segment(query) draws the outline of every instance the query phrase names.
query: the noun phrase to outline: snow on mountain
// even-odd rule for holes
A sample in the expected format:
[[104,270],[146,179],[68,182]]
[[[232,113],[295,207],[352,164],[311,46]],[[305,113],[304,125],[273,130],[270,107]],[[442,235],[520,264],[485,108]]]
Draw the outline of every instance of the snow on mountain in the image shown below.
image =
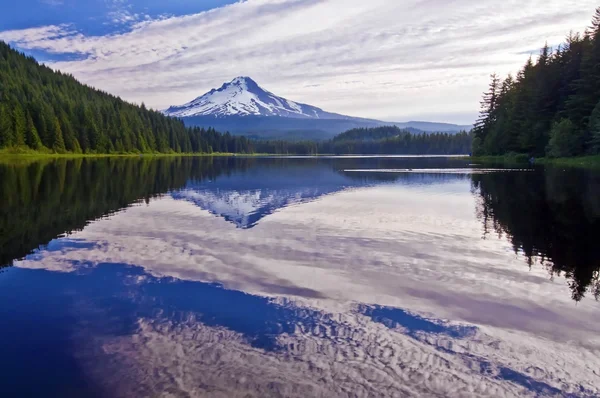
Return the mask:
[[207,189],[201,190],[187,189],[172,193],[173,199],[186,200],[195,204],[201,208],[234,224],[239,228],[246,229],[254,227],[261,219],[281,208],[308,201],[323,194],[315,189],[307,189],[303,191],[278,190],[274,191],[268,190],[233,191],[221,190],[215,191]]
[[319,108],[304,104],[294,102],[278,96],[260,87],[255,81],[248,77],[237,77],[230,82],[224,84],[218,89],[214,89],[186,104],[179,106],[173,106],[164,111],[166,115],[176,117],[213,116],[217,117],[236,116],[276,116],[294,118],[325,119],[346,119],[346,116],[326,112]]
[[357,178],[353,175],[346,175],[335,170],[327,164],[323,163],[307,169],[302,163],[281,168],[276,175],[269,173],[270,168],[259,164],[246,171],[239,170],[226,176],[221,176],[209,181],[188,181],[185,188],[171,192],[171,197],[177,200],[184,200],[192,203],[216,216],[220,217],[242,229],[249,229],[254,227],[264,218],[283,208],[313,201],[321,197],[335,193],[349,188],[364,186],[369,184],[365,178]]

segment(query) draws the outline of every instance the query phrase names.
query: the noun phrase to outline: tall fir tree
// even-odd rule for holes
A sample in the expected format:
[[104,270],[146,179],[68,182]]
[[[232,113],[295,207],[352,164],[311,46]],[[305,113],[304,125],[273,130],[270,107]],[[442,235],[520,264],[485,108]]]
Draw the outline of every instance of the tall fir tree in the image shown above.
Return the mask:
[[483,149],[486,139],[490,132],[491,128],[495,122],[497,116],[496,112],[500,90],[500,80],[496,74],[492,74],[488,90],[484,95],[481,105],[480,115],[474,126],[474,134],[475,138],[473,152],[479,154]]
[[589,123],[589,132],[590,140],[588,143],[588,150],[590,154],[596,155],[600,154],[600,100],[595,107],[591,115]]
[[5,147],[9,147],[13,145],[14,141],[13,136],[13,126],[11,114],[7,104],[0,103],[0,148]]
[[59,120],[55,117],[53,122],[52,129],[52,144],[51,148],[57,153],[62,153],[66,152],[66,149],[62,131]]
[[21,106],[17,104],[13,109],[13,118],[14,140],[14,146],[25,146],[26,124],[26,119],[25,115]]
[[27,146],[35,150],[41,149],[42,145],[41,140],[38,134],[37,129],[29,112],[26,117],[27,122],[26,123],[26,127],[25,142]]

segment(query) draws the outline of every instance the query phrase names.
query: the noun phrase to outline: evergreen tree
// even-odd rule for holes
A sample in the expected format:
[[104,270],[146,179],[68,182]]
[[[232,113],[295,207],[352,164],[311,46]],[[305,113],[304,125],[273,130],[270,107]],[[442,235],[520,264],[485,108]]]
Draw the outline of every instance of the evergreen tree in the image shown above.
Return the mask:
[[474,130],[474,134],[482,143],[485,142],[486,138],[489,133],[491,128],[496,120],[497,115],[496,112],[500,88],[500,80],[496,74],[491,74],[491,80],[488,91],[484,95],[484,97],[481,103],[481,107],[480,116],[475,125]]
[[510,152],[524,153],[536,156],[574,156],[599,152],[598,121],[600,111],[595,111],[600,100],[600,8],[597,8],[591,28],[585,35],[570,34],[565,43],[554,52],[545,44],[536,63],[530,58],[514,80],[510,77],[503,82],[498,91],[498,81],[493,75],[489,90],[484,96],[481,115],[474,129],[473,150],[475,154],[499,155]]
[[23,110],[21,106],[17,104],[13,110],[13,117],[14,139],[14,145],[19,146],[25,146],[26,123],[26,119]]
[[55,152],[60,153],[64,153],[66,150],[65,144],[61,127],[58,118],[55,117],[52,128],[52,148]]
[[582,153],[582,142],[575,124],[568,119],[563,119],[559,122],[555,123],[551,131],[549,144],[546,152],[549,157],[570,157]]
[[600,100],[595,107],[590,118],[589,127],[589,132],[590,140],[588,144],[589,152],[592,154],[600,154]]
[[25,140],[26,145],[31,148],[35,150],[40,149],[42,146],[41,140],[39,136],[31,115],[28,112],[27,116]]
[[13,145],[13,134],[12,119],[7,105],[0,102],[0,147],[8,147]]

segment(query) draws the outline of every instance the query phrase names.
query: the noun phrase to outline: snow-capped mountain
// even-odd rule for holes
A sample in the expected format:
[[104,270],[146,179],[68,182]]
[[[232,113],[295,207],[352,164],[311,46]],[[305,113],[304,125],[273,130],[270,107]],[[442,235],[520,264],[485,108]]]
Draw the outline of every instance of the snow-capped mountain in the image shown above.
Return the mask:
[[404,129],[408,129],[414,133],[426,132],[457,132],[463,130],[470,130],[471,126],[461,126],[442,123],[418,122],[395,123],[348,116],[327,112],[317,107],[292,101],[276,95],[262,88],[249,77],[238,77],[224,84],[218,89],[214,89],[186,104],[178,106],[173,106],[163,111],[164,115],[181,118],[189,126],[210,127],[236,135],[246,135],[251,137],[273,139],[290,139],[317,140],[328,139],[353,128],[367,128],[394,125]]
[[179,106],[173,106],[164,111],[167,116],[182,117],[212,116],[217,117],[240,116],[275,116],[293,118],[328,119],[344,119],[349,117],[326,112],[319,108],[301,103],[294,102],[278,96],[262,88],[253,80],[249,77],[237,77],[230,82],[224,84],[218,89],[214,89],[186,104]]

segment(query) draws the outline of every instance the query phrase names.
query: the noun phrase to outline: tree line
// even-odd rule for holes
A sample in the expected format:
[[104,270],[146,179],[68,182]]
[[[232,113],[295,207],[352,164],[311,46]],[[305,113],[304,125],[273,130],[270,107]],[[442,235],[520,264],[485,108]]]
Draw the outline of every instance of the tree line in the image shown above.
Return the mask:
[[472,134],[464,132],[454,134],[448,133],[418,133],[405,129],[401,129],[395,126],[385,126],[373,128],[362,128],[352,129],[338,135],[331,140],[323,141],[297,141],[265,140],[249,141],[250,150],[255,153],[308,155],[327,154],[341,155],[348,154],[434,154],[438,155],[465,154],[471,153]]
[[530,58],[514,78],[511,74],[503,81],[494,73],[488,90],[484,95],[480,117],[474,128],[473,151],[474,155],[502,155],[512,152],[536,156],[565,157],[600,154],[600,6],[596,11],[590,28],[583,34],[570,34],[564,43],[554,51],[546,45],[542,49],[536,63]]
[[395,126],[383,126],[385,127],[352,129],[335,137],[330,141],[321,144],[321,153],[344,154],[465,154],[471,153],[472,135],[464,131],[457,133],[413,133],[409,130],[399,128]]
[[0,148],[25,148],[42,152],[67,153],[213,153],[217,152],[246,154],[257,153],[313,155],[320,154],[452,154],[469,152],[471,137],[466,133],[454,135],[441,133],[431,134],[419,134],[393,127],[351,130],[331,140],[322,142],[308,141],[263,141],[216,131],[212,128],[188,127],[179,119],[167,117],[157,111],[125,102],[120,98],[79,83],[73,76],[56,71],[37,63],[35,59],[13,49],[6,43],[0,41]]

